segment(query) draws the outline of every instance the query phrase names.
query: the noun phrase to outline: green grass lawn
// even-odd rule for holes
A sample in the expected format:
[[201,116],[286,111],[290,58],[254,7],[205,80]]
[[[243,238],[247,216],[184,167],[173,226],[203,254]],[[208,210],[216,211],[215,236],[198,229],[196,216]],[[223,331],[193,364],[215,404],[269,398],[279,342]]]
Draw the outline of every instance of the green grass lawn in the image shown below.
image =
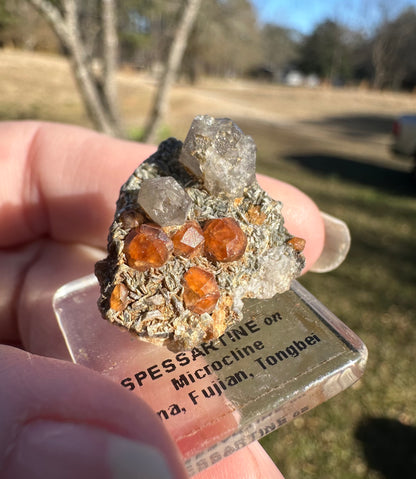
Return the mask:
[[280,157],[267,147],[267,142],[259,143],[258,170],[294,184],[310,195],[323,210],[348,222],[352,237],[351,251],[345,263],[336,271],[322,275],[310,273],[300,280],[308,289],[363,339],[369,350],[368,366],[362,380],[353,387],[265,438],[262,443],[287,478],[295,479],[308,477],[331,478],[415,478],[416,438],[416,377],[414,373],[414,362],[416,354],[416,195],[416,189],[405,172],[360,162],[351,157],[351,162],[332,153]]

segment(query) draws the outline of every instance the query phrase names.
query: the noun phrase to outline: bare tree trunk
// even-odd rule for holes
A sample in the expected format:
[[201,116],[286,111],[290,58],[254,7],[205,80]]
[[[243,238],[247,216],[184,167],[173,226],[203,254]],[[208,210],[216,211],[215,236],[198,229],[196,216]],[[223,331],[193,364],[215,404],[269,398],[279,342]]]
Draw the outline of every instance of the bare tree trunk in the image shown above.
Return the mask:
[[114,0],[102,0],[104,37],[104,46],[105,58],[102,78],[94,74],[88,59],[81,37],[78,16],[77,0],[63,0],[64,14],[58,8],[47,0],[27,0],[44,16],[51,25],[63,45],[68,49],[77,84],[83,99],[88,115],[96,128],[113,136],[121,136],[121,129],[116,108],[117,101],[116,97],[115,72],[117,44],[117,38],[115,32],[115,17]]
[[168,111],[169,94],[181,63],[188,39],[194,25],[201,4],[201,0],[188,0],[178,26],[170,49],[168,58],[156,95],[152,110],[143,135],[143,140],[147,142],[154,142],[156,135],[161,123],[166,116]]
[[392,18],[394,3],[389,0],[378,0],[376,7],[380,18],[378,31],[376,32],[372,55],[372,60],[374,69],[373,88],[381,90],[386,86],[388,79],[388,69],[389,57],[392,53],[391,48],[391,40],[388,28]]
[[382,89],[384,84],[385,72],[385,58],[384,51],[381,39],[378,39],[373,49],[372,58],[374,69],[374,73],[373,88],[378,89]]
[[103,88],[104,96],[108,103],[108,109],[113,121],[116,125],[120,125],[121,123],[118,106],[118,97],[115,76],[117,69],[118,43],[118,39],[116,27],[116,20],[115,4],[114,0],[102,0],[102,17],[104,37],[104,50],[103,57],[104,61],[103,70]]
[[117,137],[120,133],[118,127],[114,123],[109,110],[109,104],[104,102],[105,96],[102,88],[96,76],[92,73],[92,69],[87,60],[87,55],[80,36],[76,0],[64,0],[66,12],[66,23],[68,27],[68,31],[67,46],[70,52],[76,79],[90,118],[97,127],[106,133]]

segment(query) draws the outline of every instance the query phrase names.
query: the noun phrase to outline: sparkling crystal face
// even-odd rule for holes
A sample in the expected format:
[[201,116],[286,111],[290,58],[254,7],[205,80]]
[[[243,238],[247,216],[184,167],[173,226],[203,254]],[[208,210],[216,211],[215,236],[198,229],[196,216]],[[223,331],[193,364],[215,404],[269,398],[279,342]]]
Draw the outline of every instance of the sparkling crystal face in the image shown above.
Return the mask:
[[183,296],[186,308],[197,314],[209,313],[213,311],[220,296],[220,292],[217,283],[213,274],[199,267],[191,267],[185,274],[183,280],[184,291]]
[[195,176],[203,178],[204,186],[211,195],[224,194],[233,198],[242,196],[246,187],[252,184],[255,180],[256,146],[251,137],[245,135],[234,122],[227,118],[217,119],[206,115],[195,117],[184,143],[180,158],[180,162]]
[[125,240],[124,252],[128,266],[139,271],[145,271],[151,268],[159,268],[167,262],[173,249],[173,245],[170,239],[158,225],[144,224],[131,230]]
[[204,228],[205,248],[205,253],[208,258],[214,261],[227,262],[235,261],[239,259],[243,256],[247,245],[247,239],[245,234],[241,229],[237,222],[232,218],[221,218],[208,221]]
[[157,178],[147,179],[143,181],[138,195],[138,202],[149,217],[156,223],[161,226],[180,225],[184,223],[186,219],[191,206],[191,201],[187,193],[177,181],[172,177],[161,177]]
[[262,299],[267,299],[272,297],[277,293],[281,293],[289,289],[291,280],[290,273],[294,274],[295,267],[288,254],[285,245],[275,247],[271,248],[262,256],[258,258],[258,274],[251,276],[246,287],[246,294],[249,293],[254,297]]
[[188,221],[172,236],[172,240],[174,247],[174,254],[185,257],[192,258],[202,253],[204,244],[204,239],[203,232],[199,224],[195,221]]

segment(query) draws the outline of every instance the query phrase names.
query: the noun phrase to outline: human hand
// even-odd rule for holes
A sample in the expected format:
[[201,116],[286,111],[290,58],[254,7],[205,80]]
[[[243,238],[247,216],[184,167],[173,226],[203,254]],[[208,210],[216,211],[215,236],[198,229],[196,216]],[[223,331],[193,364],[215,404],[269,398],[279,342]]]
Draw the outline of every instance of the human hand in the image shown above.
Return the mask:
[[[0,123],[0,291],[0,381],[0,469],[5,479],[48,478],[138,477],[155,478],[185,478],[186,474],[177,450],[160,421],[147,405],[116,384],[92,371],[68,362],[68,354],[52,309],[52,297],[57,288],[69,281],[92,272],[96,259],[101,259],[119,188],[139,163],[155,151],[155,147],[112,139],[84,129],[62,125],[30,122]],[[323,250],[324,226],[320,213],[313,202],[297,189],[276,180],[259,176],[259,183],[273,196],[283,201],[287,228],[292,234],[306,238],[307,269],[313,264]],[[280,473],[258,443],[253,443],[198,475],[198,479],[228,477],[249,478],[253,477],[280,478]]]

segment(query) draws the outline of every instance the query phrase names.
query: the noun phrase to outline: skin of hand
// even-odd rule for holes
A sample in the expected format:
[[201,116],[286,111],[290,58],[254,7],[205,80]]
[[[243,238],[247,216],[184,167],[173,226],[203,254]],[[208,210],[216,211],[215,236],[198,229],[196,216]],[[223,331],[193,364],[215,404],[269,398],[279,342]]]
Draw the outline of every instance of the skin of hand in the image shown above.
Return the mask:
[[[0,470],[4,479],[48,478],[165,478],[179,479],[187,477],[177,449],[160,421],[147,405],[98,373],[71,363],[53,312],[51,299],[56,289],[67,282],[92,272],[94,263],[103,257],[108,230],[112,220],[120,186],[137,166],[156,150],[153,146],[118,140],[79,127],[35,122],[0,122],[0,425]],[[320,255],[324,244],[324,226],[318,208],[306,195],[290,185],[259,175],[258,182],[272,196],[283,202],[286,225],[291,234],[305,238],[306,271]],[[197,479],[242,478],[282,478],[281,474],[258,443],[253,443],[197,475]]]

